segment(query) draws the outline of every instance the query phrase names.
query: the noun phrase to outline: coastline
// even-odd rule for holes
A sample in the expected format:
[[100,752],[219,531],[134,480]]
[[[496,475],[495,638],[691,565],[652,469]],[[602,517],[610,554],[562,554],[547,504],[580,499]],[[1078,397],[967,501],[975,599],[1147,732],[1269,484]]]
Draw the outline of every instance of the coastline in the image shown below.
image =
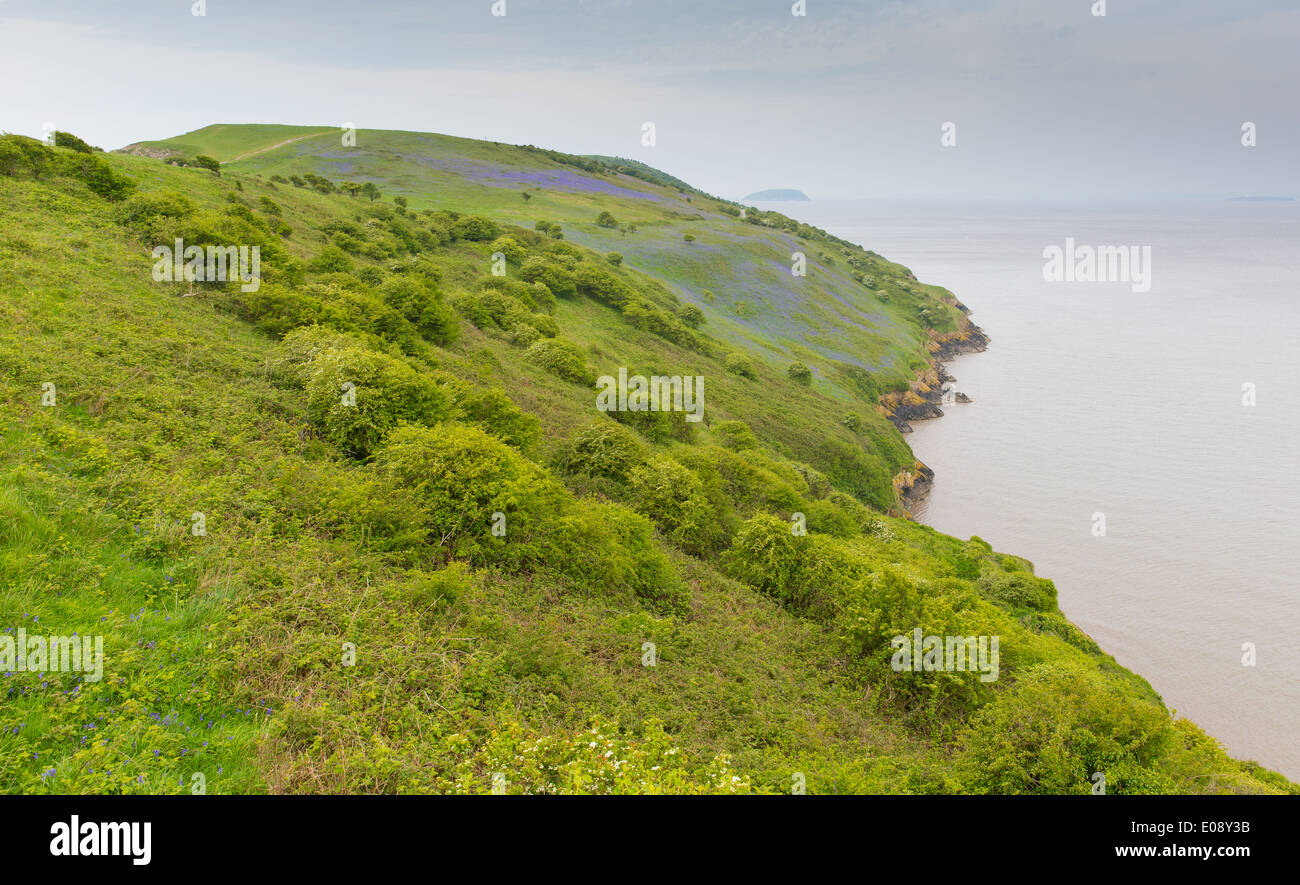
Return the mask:
[[[948,333],[931,333],[930,339],[925,345],[930,354],[929,364],[909,385],[907,390],[884,394],[878,399],[877,411],[889,419],[902,434],[912,433],[911,422],[941,418],[944,414],[941,405],[972,402],[969,397],[951,387],[957,380],[946,370],[946,365],[960,355],[986,351],[990,341],[989,336],[969,319],[969,309],[963,304],[956,302],[963,315],[963,324],[955,331]],[[893,478],[893,485],[904,517],[914,520],[914,513],[930,493],[935,476],[934,471],[917,458],[911,470],[903,470]]]

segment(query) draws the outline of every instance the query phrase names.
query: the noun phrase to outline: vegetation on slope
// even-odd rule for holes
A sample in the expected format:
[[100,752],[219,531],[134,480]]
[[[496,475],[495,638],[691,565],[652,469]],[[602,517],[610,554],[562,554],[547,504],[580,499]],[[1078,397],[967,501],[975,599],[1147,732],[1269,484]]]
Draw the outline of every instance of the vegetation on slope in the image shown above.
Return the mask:
[[[32,792],[188,792],[201,772],[208,792],[786,792],[802,777],[810,792],[1088,792],[1100,770],[1111,792],[1295,791],[1282,777],[1229,757],[1060,615],[1053,586],[1024,561],[887,514],[898,505],[892,479],[915,464],[905,443],[873,403],[924,366],[931,339],[960,330],[963,317],[946,292],[917,284],[905,269],[773,213],[741,213],[700,195],[692,245],[680,237],[682,192],[570,166],[533,151],[431,136],[363,132],[348,176],[312,136],[212,170],[0,139],[0,204],[0,435],[0,630],[105,636],[104,679],[62,673],[0,673],[0,790]],[[723,261],[767,260],[800,244],[823,261],[808,277],[774,285],[773,304],[730,318],[697,287],[711,265],[692,253],[711,242]],[[698,426],[673,413],[598,413],[591,380],[617,371],[704,376],[706,421]],[[921,627],[927,634],[1000,636],[1000,678],[983,682],[976,672],[895,672],[889,638]],[[256,244],[262,249],[262,284],[153,281],[151,248],[180,239],[191,245]],[[570,189],[527,199],[471,179],[477,164],[549,174],[578,168]],[[273,145],[282,133],[224,128],[221,157]],[[846,352],[833,358],[805,332],[820,320]],[[446,191],[421,182],[419,167],[458,169]],[[657,210],[606,185],[633,190],[678,208]],[[371,200],[346,188],[364,178],[387,196]],[[869,272],[874,290],[835,267]]]

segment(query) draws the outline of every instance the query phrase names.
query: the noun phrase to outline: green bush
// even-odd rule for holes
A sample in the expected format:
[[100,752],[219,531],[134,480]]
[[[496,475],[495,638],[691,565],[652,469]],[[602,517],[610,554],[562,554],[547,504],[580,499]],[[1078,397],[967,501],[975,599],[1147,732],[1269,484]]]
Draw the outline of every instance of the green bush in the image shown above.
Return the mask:
[[472,390],[460,398],[458,404],[463,413],[463,420],[476,425],[510,444],[526,451],[538,441],[540,424],[536,417],[522,411],[504,391],[494,388]]
[[95,153],[95,149],[87,143],[78,137],[65,131],[56,130],[52,133],[55,146],[67,148],[76,152],[87,154]]
[[969,790],[979,793],[1012,794],[1030,793],[1090,794],[1094,772],[1104,772],[1108,793],[1172,793],[1174,786],[1158,765],[1176,738],[1168,712],[1156,701],[1131,698],[1083,667],[1061,663],[1037,665],[1020,674],[1012,687],[975,714],[962,737],[962,751],[958,759]]
[[633,432],[610,420],[600,420],[580,430],[570,441],[560,459],[561,466],[567,473],[614,480],[623,483],[628,480],[634,467],[646,459],[646,447]]
[[662,456],[652,458],[634,469],[629,476],[636,510],[650,518],[673,543],[690,553],[702,555],[720,548],[724,542],[725,526],[717,509],[706,496],[701,480],[690,470],[671,458]]
[[372,453],[394,428],[405,423],[433,424],[450,416],[449,397],[430,378],[417,372],[402,360],[352,344],[335,342],[312,352],[305,368],[305,386],[308,416],[323,438],[356,457],[365,457]]
[[663,614],[687,610],[688,596],[679,576],[655,541],[653,527],[647,518],[620,504],[581,498],[571,506],[556,526],[547,561],[555,563],[558,571],[585,592],[602,599],[630,592],[631,599]]
[[[374,459],[380,473],[414,494],[425,515],[430,540],[447,558],[462,556],[478,562],[523,562],[537,557],[537,538],[549,535],[556,511],[567,495],[549,475],[505,443],[477,427],[447,421],[435,427],[403,426],[392,431]],[[493,534],[493,526],[503,526],[503,534]]]
[[579,384],[590,384],[592,379],[582,353],[574,344],[562,339],[555,338],[539,340],[529,347],[524,357],[527,361],[543,368],[564,380]]
[[378,291],[384,302],[404,316],[424,338],[441,346],[453,342],[459,333],[459,322],[454,312],[442,300],[434,288],[417,279],[406,277],[396,277],[388,280],[379,287]]
[[465,216],[455,222],[452,226],[452,234],[457,238],[470,241],[486,241],[493,240],[499,236],[500,232],[499,228],[494,222],[480,216]]
[[834,589],[843,578],[837,571],[831,557],[818,536],[796,535],[792,529],[793,524],[768,514],[760,514],[745,522],[737,533],[725,558],[726,569],[731,576],[776,599],[789,609],[796,612],[829,610]]
[[787,375],[794,381],[799,384],[806,386],[810,386],[812,382],[812,372],[806,365],[800,362],[795,362],[790,365],[787,370]]
[[750,360],[742,354],[733,352],[727,356],[724,363],[724,367],[727,372],[746,378],[753,380],[757,379],[757,374]]
[[510,265],[518,266],[527,258],[527,251],[515,238],[507,236],[502,236],[494,240],[489,248],[492,253],[502,253]]
[[739,420],[730,420],[717,423],[711,428],[721,444],[727,448],[734,450],[755,449],[760,448],[760,442],[748,424]]
[[281,338],[294,329],[316,323],[322,318],[322,307],[320,299],[309,295],[300,290],[273,283],[264,283],[254,292],[239,292],[233,296],[233,302],[240,317],[256,325],[271,336]]
[[133,179],[116,172],[108,161],[98,154],[86,153],[79,153],[64,157],[63,168],[69,174],[83,181],[93,193],[111,201],[123,200],[135,190],[136,185]]
[[334,245],[326,245],[322,250],[307,266],[309,271],[321,273],[325,273],[342,271],[346,272],[351,270],[353,266],[352,260],[342,249]]
[[573,298],[577,293],[577,286],[572,272],[557,262],[540,256],[531,256],[524,261],[519,270],[520,279],[530,282],[541,282],[556,297]]
[[977,586],[981,594],[991,602],[1009,610],[1030,609],[1043,612],[1053,611],[1057,604],[1057,593],[1053,582],[1022,571],[1007,573],[989,570],[979,577]]

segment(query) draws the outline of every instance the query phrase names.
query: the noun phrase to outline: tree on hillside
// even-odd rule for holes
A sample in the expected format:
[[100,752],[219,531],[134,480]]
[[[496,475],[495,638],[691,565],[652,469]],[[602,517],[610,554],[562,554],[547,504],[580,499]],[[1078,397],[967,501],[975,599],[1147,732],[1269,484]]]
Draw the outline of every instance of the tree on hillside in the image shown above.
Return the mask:
[[24,162],[33,175],[34,179],[39,179],[42,172],[50,168],[53,158],[53,152],[48,147],[33,139],[24,139],[18,142],[18,147],[22,154]]
[[70,133],[58,130],[53,131],[54,145],[67,148],[80,153],[92,153],[97,150],[78,137]]
[[695,242],[695,238],[694,234],[686,233],[683,238],[685,242],[689,244]]
[[195,164],[205,169],[212,171],[220,177],[220,162],[214,158],[208,155],[197,155],[195,158]]
[[522,199],[526,202],[532,199],[532,196],[529,192],[525,191],[522,194]]
[[351,197],[356,198],[362,189],[360,184],[353,182],[344,182],[341,186],[344,191]]
[[394,199],[394,203],[397,208],[398,213],[402,215],[406,214],[408,203],[407,199],[403,196],[396,196]]
[[373,202],[383,196],[377,186],[372,182],[366,182],[361,188],[360,192]]
[[683,322],[688,326],[692,328],[698,328],[705,322],[706,318],[704,314],[697,306],[688,304],[682,307],[679,314]]
[[23,161],[23,154],[17,145],[7,138],[2,138],[0,142],[0,174],[11,176],[17,172]]
[[607,228],[614,228],[618,226],[618,223],[614,216],[608,211],[601,211],[598,216],[596,222],[599,226]]
[[788,376],[797,383],[806,386],[811,385],[812,379],[812,372],[806,365],[800,362],[795,362],[790,365],[787,370]]

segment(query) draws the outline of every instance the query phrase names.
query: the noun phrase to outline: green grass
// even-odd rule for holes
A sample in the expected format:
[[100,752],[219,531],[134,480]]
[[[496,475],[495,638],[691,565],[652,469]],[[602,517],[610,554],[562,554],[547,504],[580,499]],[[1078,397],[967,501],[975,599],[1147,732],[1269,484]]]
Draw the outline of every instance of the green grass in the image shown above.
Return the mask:
[[[287,224],[263,287],[319,300],[312,317],[354,336],[321,352],[365,354],[433,381],[453,405],[436,431],[451,440],[473,422],[502,438],[522,417],[475,417],[467,402],[493,388],[536,419],[537,440],[513,449],[492,439],[415,481],[331,444],[331,417],[312,412],[313,368],[291,362],[296,346],[264,331],[279,315],[228,286],[153,282],[150,238],[70,174],[0,176],[0,475],[0,628],[105,636],[105,679],[89,684],[70,674],[0,674],[0,789],[10,792],[187,792],[201,772],[208,792],[488,792],[501,774],[510,792],[788,792],[797,773],[812,792],[1088,792],[1091,772],[1105,769],[1112,792],[1295,792],[1281,776],[1232,759],[1188,721],[1173,722],[1149,684],[1121,667],[1060,615],[1051,588],[1024,562],[893,516],[892,478],[915,462],[903,439],[863,395],[838,382],[837,361],[872,366],[882,391],[924,363],[924,341],[956,327],[947,292],[914,283],[904,269],[815,233],[805,239],[817,272],[801,284],[772,266],[798,242],[792,233],[732,219],[705,196],[628,178],[617,184],[662,197],[690,222],[620,197],[539,193],[532,201],[428,164],[482,163],[510,170],[576,170],[524,149],[411,133],[361,132],[351,172],[335,158],[337,132],[306,138],[210,173],[121,154],[108,159],[146,194],[183,192],[195,205],[184,230],[232,231],[248,217]],[[561,222],[582,266],[604,266],[644,303],[670,313],[697,302],[708,316],[693,342],[653,332],[592,296],[558,297],[552,320],[594,371],[703,375],[707,425],[691,432],[632,422],[629,475],[576,470],[584,428],[613,424],[594,410],[594,388],[563,380],[526,359],[511,330],[462,321],[454,341],[365,317],[395,280],[424,280],[442,304],[478,291],[489,273],[492,244],[459,239],[401,246],[401,236],[440,228],[436,207],[489,216],[536,257],[555,245],[530,229],[533,215]],[[881,635],[921,622],[934,629],[1002,636],[1002,678],[996,683],[891,673]],[[234,157],[294,136],[288,127],[211,127],[178,139],[191,148]],[[302,172],[381,182],[379,204],[269,181]],[[480,510],[506,498],[512,534],[494,541],[480,525],[452,543],[448,507]],[[350,275],[307,270],[343,224],[356,229]],[[849,257],[869,266],[888,303],[846,274]],[[600,208],[641,225],[626,236],[593,224]],[[727,373],[723,361],[733,349],[751,356],[757,379]],[[811,388],[790,381],[784,367],[798,357],[819,373]],[[749,449],[728,420],[746,422],[757,446]],[[798,513],[807,515],[807,537],[785,531]],[[409,193],[411,213],[395,214],[390,197]],[[192,513],[204,513],[206,535],[190,532]],[[729,311],[741,288],[752,313]],[[616,270],[602,256],[615,248],[627,257]],[[56,404],[42,405],[43,384],[55,384]]]

